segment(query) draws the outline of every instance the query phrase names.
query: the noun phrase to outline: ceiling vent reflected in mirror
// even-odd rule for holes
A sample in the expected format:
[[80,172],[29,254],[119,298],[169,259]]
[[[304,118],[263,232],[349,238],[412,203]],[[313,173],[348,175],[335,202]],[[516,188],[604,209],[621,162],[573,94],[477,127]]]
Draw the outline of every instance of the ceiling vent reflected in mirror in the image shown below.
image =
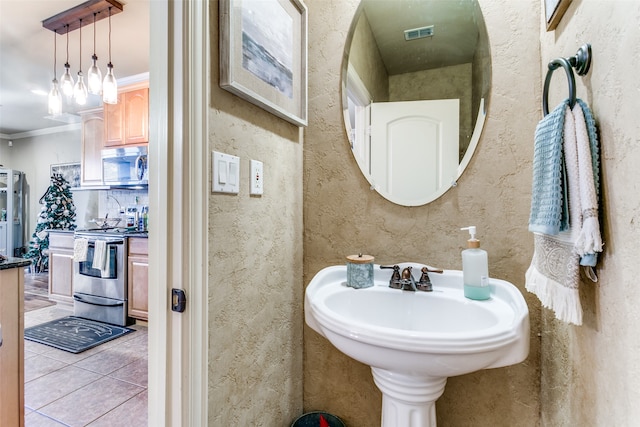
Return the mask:
[[404,37],[406,41],[409,41],[428,37],[432,37],[434,34],[434,24],[429,26],[421,27],[422,28],[409,29],[404,31]]

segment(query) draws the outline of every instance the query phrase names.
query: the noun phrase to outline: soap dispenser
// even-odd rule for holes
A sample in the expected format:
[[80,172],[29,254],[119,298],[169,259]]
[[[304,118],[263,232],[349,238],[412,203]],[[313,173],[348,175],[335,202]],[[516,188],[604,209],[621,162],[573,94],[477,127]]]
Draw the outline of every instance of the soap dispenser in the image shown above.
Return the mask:
[[465,297],[475,300],[485,300],[490,298],[490,294],[488,268],[488,259],[487,252],[480,248],[480,242],[476,237],[476,226],[468,226],[460,229],[469,231],[470,237],[468,241],[468,249],[462,250],[462,262],[464,293]]

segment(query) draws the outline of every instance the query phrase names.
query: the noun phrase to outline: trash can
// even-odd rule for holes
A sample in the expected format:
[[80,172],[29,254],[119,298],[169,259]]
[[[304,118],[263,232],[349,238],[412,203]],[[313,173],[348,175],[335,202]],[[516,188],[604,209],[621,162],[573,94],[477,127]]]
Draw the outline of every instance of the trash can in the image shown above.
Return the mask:
[[346,427],[344,423],[337,416],[321,411],[316,411],[310,412],[304,414],[299,417],[292,423],[291,427]]

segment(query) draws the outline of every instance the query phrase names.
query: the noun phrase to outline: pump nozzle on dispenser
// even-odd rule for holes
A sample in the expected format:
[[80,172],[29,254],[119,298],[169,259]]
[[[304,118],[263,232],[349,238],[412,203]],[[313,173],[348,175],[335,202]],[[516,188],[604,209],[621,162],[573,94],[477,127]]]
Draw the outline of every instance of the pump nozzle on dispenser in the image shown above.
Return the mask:
[[467,226],[469,227],[464,227],[459,230],[468,230],[472,240],[475,240],[476,230],[476,226]]
[[469,226],[467,227],[461,228],[461,230],[468,230],[470,235],[470,239],[466,242],[468,242],[468,247],[471,248],[479,248],[480,246],[480,242],[476,237],[476,226]]

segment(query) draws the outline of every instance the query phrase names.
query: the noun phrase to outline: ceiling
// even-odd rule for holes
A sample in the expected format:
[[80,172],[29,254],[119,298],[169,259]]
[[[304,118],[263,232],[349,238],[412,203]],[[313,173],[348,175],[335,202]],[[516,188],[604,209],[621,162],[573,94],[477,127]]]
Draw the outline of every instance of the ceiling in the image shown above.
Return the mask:
[[[59,119],[70,119],[66,122],[44,118],[47,114],[47,96],[53,77],[54,45],[54,33],[41,26],[43,20],[80,4],[83,0],[0,0],[0,137],[17,139],[25,132],[66,125],[70,122],[79,122],[78,111],[102,105],[99,95],[89,95],[88,104],[80,108],[63,98],[63,115]],[[123,12],[112,16],[111,55],[115,76],[119,80],[149,71],[149,0],[119,0],[124,6]],[[104,76],[108,59],[108,18],[96,22],[96,53],[98,57],[98,65]],[[93,24],[82,27],[82,69],[85,75],[91,64],[91,56],[93,52]],[[72,75],[75,80],[79,66],[79,29],[69,33],[69,60]],[[57,35],[57,62],[56,73],[59,81],[64,70],[66,51],[66,35]]]
[[[478,40],[478,20],[482,19],[478,3],[474,0],[396,0],[392,1],[368,0],[363,2],[363,8],[369,23],[382,59],[388,74],[392,75],[462,64],[472,62]],[[404,39],[404,30],[414,29],[433,25],[433,36],[409,41]]]

